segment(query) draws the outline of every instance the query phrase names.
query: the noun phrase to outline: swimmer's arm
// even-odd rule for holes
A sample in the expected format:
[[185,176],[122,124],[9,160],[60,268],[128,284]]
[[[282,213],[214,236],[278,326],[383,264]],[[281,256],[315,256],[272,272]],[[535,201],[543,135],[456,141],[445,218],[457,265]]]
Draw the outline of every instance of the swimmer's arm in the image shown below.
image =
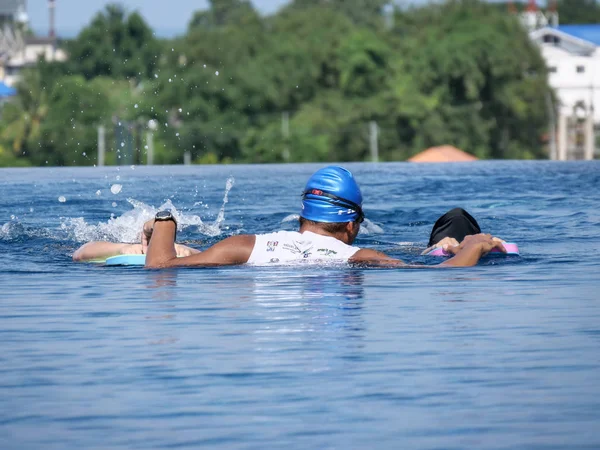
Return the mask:
[[[458,241],[454,238],[450,237],[446,237],[441,240],[435,244],[425,249],[420,255],[427,255],[431,251],[437,248],[442,247],[446,253],[450,247],[455,247],[460,245]],[[504,244],[506,242],[499,237],[493,237],[492,239]]]
[[352,256],[349,261],[351,263],[363,264],[371,266],[382,267],[426,268],[466,267],[475,265],[483,255],[496,248],[505,253],[506,251],[501,241],[485,234],[467,236],[459,246],[451,247],[447,250],[456,256],[440,264],[431,266],[421,265],[409,265],[400,260],[392,258],[380,252],[369,249],[361,249]]
[[246,235],[232,236],[221,241],[202,252],[189,256],[178,258],[173,247],[173,242],[175,235],[175,223],[171,221],[159,221],[154,224],[148,247],[145,268],[154,268],[208,266],[239,265],[247,262],[254,247],[255,235]]
[[446,237],[441,240],[433,245],[424,250],[421,254],[422,255],[426,255],[431,251],[437,248],[442,247],[443,247],[446,251],[447,247],[454,246],[458,246],[459,242],[454,238],[450,237]]
[[76,250],[73,255],[73,261],[82,262],[80,261],[103,260],[113,256],[124,254],[141,254],[141,244],[116,243],[99,241],[93,241],[83,245]]
[[407,264],[400,260],[392,258],[381,252],[370,249],[359,249],[348,261],[349,263],[379,267],[398,267],[407,266]]
[[[110,257],[120,255],[143,254],[142,244],[116,243],[99,241],[95,241],[84,244],[73,253],[73,261],[80,262],[85,261],[104,260]],[[179,244],[175,244],[175,248],[177,256],[188,256],[193,254],[200,253],[200,251],[184,245]]]
[[474,266],[482,256],[486,254],[490,251],[495,248],[506,254],[506,250],[502,241],[487,234],[467,235],[459,246],[450,247],[445,250],[455,255],[454,257],[436,266],[437,267],[461,267]]

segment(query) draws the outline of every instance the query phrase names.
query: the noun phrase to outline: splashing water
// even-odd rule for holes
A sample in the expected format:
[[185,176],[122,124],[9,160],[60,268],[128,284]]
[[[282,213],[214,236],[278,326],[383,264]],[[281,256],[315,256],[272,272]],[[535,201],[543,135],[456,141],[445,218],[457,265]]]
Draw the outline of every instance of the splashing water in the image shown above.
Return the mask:
[[228,202],[228,195],[234,184],[236,180],[232,177],[227,179],[226,184],[224,196],[222,205],[216,219],[214,223],[210,225],[206,224],[204,226],[204,230],[198,230],[211,237],[217,236],[221,234],[221,225],[224,221],[225,217],[225,206]]
[[67,234],[67,238],[79,242],[99,240],[115,242],[139,242],[141,230],[145,221],[152,219],[159,210],[171,210],[178,223],[178,231],[182,231],[191,226],[197,227],[197,231],[205,236],[214,237],[218,236],[222,233],[221,226],[225,219],[225,206],[228,202],[228,195],[234,184],[234,177],[227,178],[222,205],[214,223],[204,223],[199,215],[187,214],[177,209],[169,199],[157,208],[131,198],[126,200],[132,205],[133,209],[124,213],[118,217],[112,217],[106,222],[102,222],[95,224],[89,224],[82,218],[63,218],[60,228]]

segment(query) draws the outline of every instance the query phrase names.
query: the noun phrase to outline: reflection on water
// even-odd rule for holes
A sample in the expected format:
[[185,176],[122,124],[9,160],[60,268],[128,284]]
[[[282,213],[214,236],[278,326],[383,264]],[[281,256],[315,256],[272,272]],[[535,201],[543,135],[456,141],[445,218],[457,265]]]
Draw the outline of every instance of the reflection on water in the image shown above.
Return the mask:
[[[315,268],[313,274],[307,268],[293,274],[277,271],[266,271],[261,274],[257,268],[253,281],[253,300],[258,307],[254,309],[257,326],[253,333],[254,348],[268,360],[274,356],[274,364],[282,364],[298,362],[299,354],[305,353],[312,347],[318,347],[305,358],[302,371],[313,372],[329,370],[339,355],[322,350],[329,348],[344,352],[361,348],[361,341],[365,333],[365,324],[362,315],[364,299],[364,292],[363,288],[364,274],[358,270],[348,269],[331,270]],[[320,353],[320,358],[315,357],[315,353]]]

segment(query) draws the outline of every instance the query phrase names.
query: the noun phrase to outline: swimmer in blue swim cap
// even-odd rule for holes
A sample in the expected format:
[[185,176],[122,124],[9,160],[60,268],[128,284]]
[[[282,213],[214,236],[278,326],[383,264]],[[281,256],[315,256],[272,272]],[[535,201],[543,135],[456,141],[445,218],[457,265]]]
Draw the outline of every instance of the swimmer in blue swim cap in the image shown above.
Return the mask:
[[[281,231],[264,234],[231,236],[215,244],[204,251],[178,257],[175,241],[177,221],[171,211],[161,211],[143,225],[141,252],[146,254],[146,267],[155,268],[186,266],[213,266],[246,264],[259,265],[268,265],[319,263],[345,263],[389,267],[428,267],[424,266],[412,266],[374,250],[353,246],[365,216],[362,207],[363,200],[361,191],[352,173],[343,167],[329,166],[316,171],[309,179],[303,191],[298,231]],[[476,234],[465,237],[461,243],[448,249],[454,256],[436,267],[472,266],[476,264],[482,255],[496,248],[501,251],[505,251],[501,242],[486,234]],[[76,250],[73,260],[88,260],[106,256],[95,251],[94,245],[107,243],[89,243]]]

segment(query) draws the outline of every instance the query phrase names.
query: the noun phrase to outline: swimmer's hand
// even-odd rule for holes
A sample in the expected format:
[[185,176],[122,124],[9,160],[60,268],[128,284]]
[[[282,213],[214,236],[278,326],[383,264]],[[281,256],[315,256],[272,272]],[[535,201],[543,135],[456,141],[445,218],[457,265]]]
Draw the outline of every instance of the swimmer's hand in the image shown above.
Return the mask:
[[506,254],[506,250],[500,240],[488,234],[467,235],[464,240],[457,246],[452,246],[445,249],[448,253],[456,255],[438,266],[462,267],[466,267],[475,265],[483,255],[495,248]]
[[182,257],[189,256],[195,254],[200,253],[200,250],[195,249],[179,244],[175,244],[175,249],[178,257]]
[[[454,247],[458,247],[460,245],[458,241],[454,238],[450,237],[445,237],[437,243],[429,247],[422,252],[421,255],[425,255],[433,250],[438,248],[442,248],[446,253],[457,254],[449,249]],[[501,243],[505,243],[505,241],[497,237],[492,237],[492,239],[496,241]]]
[[497,237],[493,237],[489,234],[485,234],[480,234],[466,236],[464,240],[458,245],[443,245],[444,251],[456,255],[466,248],[474,249],[478,247],[481,251],[480,256],[483,256],[495,248],[506,254],[506,250],[503,244],[505,242]]
[[448,247],[452,247],[460,245],[459,244],[459,242],[454,238],[450,237],[446,237],[441,240],[435,244],[429,247],[422,252],[421,255],[425,255],[429,253],[431,251],[437,248],[443,247],[445,251]]
[[144,223],[141,235],[141,239],[142,253],[146,255],[151,236],[152,236],[155,219],[151,219]]
[[[141,244],[132,244],[132,247],[137,246],[134,252],[128,254],[146,254],[148,249],[149,242],[153,232],[154,222],[155,224],[154,218],[144,223],[143,229],[141,235]],[[178,257],[183,257],[192,255],[200,252],[200,251],[181,244],[175,244],[175,250]],[[139,247],[139,252],[137,248],[137,247]]]

